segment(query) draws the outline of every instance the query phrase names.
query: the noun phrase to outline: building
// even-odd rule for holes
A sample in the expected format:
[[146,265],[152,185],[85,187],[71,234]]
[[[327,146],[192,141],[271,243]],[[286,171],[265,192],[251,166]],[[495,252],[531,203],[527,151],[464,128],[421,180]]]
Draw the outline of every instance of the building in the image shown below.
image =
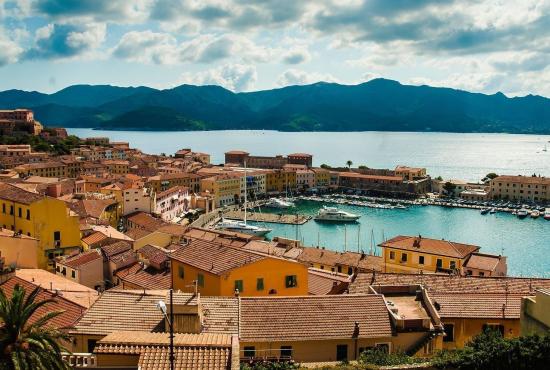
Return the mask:
[[313,157],[311,154],[303,153],[293,153],[288,155],[288,164],[299,165],[304,165],[308,167],[309,168],[313,166],[312,161]]
[[80,176],[75,182],[75,193],[81,194],[90,193],[100,193],[102,188],[109,185],[111,182],[111,180],[104,178],[92,176]]
[[546,288],[535,289],[533,296],[523,297],[521,303],[521,312],[520,325],[521,335],[523,336],[537,333],[543,335],[548,334],[550,327],[550,310],[548,309],[550,306],[550,289]]
[[188,210],[190,206],[190,201],[191,199],[187,188],[180,186],[170,188],[167,190],[154,195],[153,205],[153,213],[165,221],[170,221]]
[[34,135],[39,135],[43,128],[41,124],[34,119],[34,115],[32,111],[27,109],[17,109],[13,110],[0,110],[0,134],[9,136],[17,132],[25,132]]
[[17,233],[11,230],[0,228],[0,272],[7,268],[38,268],[39,241],[35,238],[22,234]]
[[298,295],[307,295],[308,289],[308,273],[307,266],[298,262],[225,245],[198,239],[189,240],[186,245],[171,254],[171,268],[174,288],[187,292],[197,291],[204,295],[217,296],[233,296],[237,291],[239,295],[248,296],[283,295],[293,296]]
[[470,201],[485,202],[484,201],[490,200],[490,194],[489,190],[481,188],[471,188],[469,189],[463,190],[463,191],[459,193],[459,197],[462,199]]
[[379,245],[382,249],[384,272],[453,272],[457,271],[463,273],[464,266],[472,254],[479,251],[479,246],[464,244],[450,241],[425,238],[421,236],[397,236],[384,242]]
[[104,277],[103,258],[99,249],[93,249],[86,252],[65,256],[58,257],[55,261],[55,273],[80,284],[95,289],[100,289],[104,287]]
[[22,177],[32,176],[49,177],[55,177],[57,178],[68,177],[67,169],[67,165],[59,161],[49,161],[43,162],[24,164],[16,167],[13,169]]
[[345,190],[355,190],[368,191],[379,194],[398,193],[407,193],[407,189],[401,176],[370,175],[353,172],[341,172],[339,176],[339,187]]
[[0,157],[20,157],[27,156],[31,154],[31,146],[26,144],[14,144],[10,145],[0,145]]
[[167,190],[172,187],[179,186],[187,187],[192,192],[198,193],[200,190],[200,176],[191,173],[179,172],[180,173],[166,174],[153,176],[148,178],[145,186],[152,189],[156,192],[161,192]]
[[247,152],[238,150],[234,150],[225,153],[225,164],[228,165],[253,168],[280,169],[289,164],[295,164],[304,165],[307,167],[312,167],[312,157],[310,154],[302,153],[298,153],[290,154],[286,157],[278,155],[272,157],[268,156],[252,156]]
[[147,213],[151,213],[153,209],[153,198],[150,189],[142,187],[136,186],[132,186],[132,187],[124,189],[123,194],[123,215],[125,216],[131,213],[139,211]]
[[129,173],[129,162],[125,160],[105,160],[101,163],[104,165],[108,168],[109,173],[117,175],[124,175]]
[[274,169],[265,172],[266,178],[265,182],[266,186],[266,193],[283,193],[288,194],[294,192],[296,189],[296,172],[291,170],[278,169]]
[[507,276],[507,259],[505,256],[486,254],[475,252],[477,253],[472,253],[464,265],[463,271],[465,275],[472,276],[482,276],[492,277]]
[[39,240],[38,251],[38,267],[45,269],[52,266],[55,257],[66,254],[79,249],[80,245],[80,234],[78,220],[78,216],[71,213],[66,204],[61,200],[24,190],[12,184],[0,183],[0,225],[20,234],[24,234]]
[[331,175],[329,170],[321,168],[312,168],[311,171],[313,171],[315,176],[315,180],[314,187],[317,189],[322,190],[327,189],[330,187],[331,181]]
[[216,208],[239,203],[241,198],[241,182],[244,182],[244,175],[240,173],[234,173],[233,172],[201,179],[201,192],[209,193],[214,198],[214,205]]
[[296,169],[296,183],[297,189],[301,190],[314,189],[316,182],[316,173],[312,170],[308,168],[302,169]]
[[490,181],[490,191],[492,199],[500,199],[517,201],[540,202],[550,200],[550,178],[545,177],[527,176],[498,176]]
[[412,181],[418,179],[427,177],[427,175],[426,168],[418,168],[398,165],[395,169],[395,174],[396,176],[400,176],[405,180]]

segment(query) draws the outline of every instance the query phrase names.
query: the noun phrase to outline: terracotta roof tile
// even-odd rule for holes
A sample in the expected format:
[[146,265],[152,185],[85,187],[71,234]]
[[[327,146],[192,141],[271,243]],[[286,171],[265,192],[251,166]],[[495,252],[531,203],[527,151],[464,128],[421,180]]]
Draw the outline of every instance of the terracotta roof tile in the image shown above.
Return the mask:
[[37,201],[41,200],[46,197],[40,194],[27,191],[20,188],[14,185],[5,183],[0,183],[0,199],[8,200],[13,201],[24,204],[30,204]]
[[212,242],[209,242],[197,239],[193,239],[187,245],[172,253],[171,257],[176,260],[182,262],[213,274],[222,274],[223,272],[231,270],[247,264],[259,261],[269,257],[241,249],[229,247]]
[[439,315],[443,318],[496,318],[519,319],[520,317],[522,294],[490,293],[451,293],[447,292],[442,294],[432,293],[430,297],[435,306],[439,306]]
[[89,263],[96,260],[103,260],[101,255],[96,248],[87,252],[76,254],[78,255],[64,257],[60,257],[57,263],[70,267],[74,269],[79,269]]
[[308,293],[314,295],[325,295],[330,293],[336,285],[349,282],[348,276],[344,274],[340,274],[329,271],[317,269],[310,268],[308,271]]
[[412,236],[397,236],[379,245],[382,247],[387,247],[395,249],[415,251],[425,253],[452,257],[457,258],[465,258],[470,254],[479,250],[479,246],[465,244],[444,240],[431,239],[427,238]]
[[488,271],[494,271],[497,266],[501,260],[502,256],[484,254],[478,253],[473,253],[470,257],[464,266],[466,268],[471,268]]
[[264,297],[260,298],[246,297],[240,297],[240,340],[245,341],[257,341],[261,342],[284,341],[322,340],[345,338],[352,338],[356,321],[359,325],[359,338],[378,338],[392,336],[392,331],[389,314],[382,295],[363,295],[312,296],[284,297]]
[[[52,292],[40,288],[40,292],[36,300],[37,302],[48,299],[55,299],[55,301],[39,308],[31,317],[29,321],[31,324],[47,313],[53,311],[62,311],[64,312],[52,319],[49,323],[51,327],[60,328],[68,328],[74,325],[77,320],[81,317],[84,312],[84,308],[81,306],[55,294]],[[17,284],[25,289],[27,296],[38,286],[16,276],[9,279],[0,285],[0,289],[10,298]]]
[[128,269],[117,272],[116,276],[123,281],[123,284],[126,283],[145,289],[168,289],[171,284],[171,276],[170,271],[158,271],[152,268],[141,269],[143,268],[138,269],[134,266],[141,266],[137,264]]
[[107,236],[100,232],[93,232],[93,233],[83,238],[82,237],[82,242],[83,242],[88,245],[94,245],[98,243],[100,243],[108,238]]
[[130,243],[126,241],[118,241],[113,243],[102,246],[101,249],[105,256],[108,258],[113,256],[127,251],[131,249],[132,247]]

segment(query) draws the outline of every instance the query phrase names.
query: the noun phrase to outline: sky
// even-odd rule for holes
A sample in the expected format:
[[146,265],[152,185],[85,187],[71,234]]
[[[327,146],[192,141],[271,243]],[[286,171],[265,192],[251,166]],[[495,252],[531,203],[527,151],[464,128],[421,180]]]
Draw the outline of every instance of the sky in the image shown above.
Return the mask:
[[380,77],[397,80],[404,84],[441,86],[491,94],[501,91],[509,96],[537,95],[550,96],[550,0],[317,0],[313,1],[283,0],[0,0],[0,90],[19,89],[52,93],[72,84],[108,84],[122,86],[148,86],[156,88],[169,88],[185,83],[201,85],[216,84],[234,91],[253,91],[321,81],[356,84]]

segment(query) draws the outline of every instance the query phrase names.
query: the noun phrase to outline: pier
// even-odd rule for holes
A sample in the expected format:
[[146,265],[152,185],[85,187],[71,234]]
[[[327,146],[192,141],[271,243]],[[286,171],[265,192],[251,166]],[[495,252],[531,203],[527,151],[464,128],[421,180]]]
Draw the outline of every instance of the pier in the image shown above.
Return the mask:
[[[303,215],[282,214],[270,213],[249,212],[247,214],[247,221],[285,224],[300,225],[304,224],[311,219],[311,216]],[[240,220],[244,220],[244,211],[238,210],[233,210],[225,213],[224,217],[228,219]]]

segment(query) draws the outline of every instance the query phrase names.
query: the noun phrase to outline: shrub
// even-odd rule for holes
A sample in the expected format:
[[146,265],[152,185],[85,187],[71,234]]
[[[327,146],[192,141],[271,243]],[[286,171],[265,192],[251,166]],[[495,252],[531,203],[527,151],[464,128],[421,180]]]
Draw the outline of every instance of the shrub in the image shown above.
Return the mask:
[[423,360],[421,359],[409,356],[402,352],[387,353],[387,351],[381,348],[373,348],[362,352],[358,360],[359,364],[369,364],[381,366],[401,365],[408,364],[413,364],[423,362]]

